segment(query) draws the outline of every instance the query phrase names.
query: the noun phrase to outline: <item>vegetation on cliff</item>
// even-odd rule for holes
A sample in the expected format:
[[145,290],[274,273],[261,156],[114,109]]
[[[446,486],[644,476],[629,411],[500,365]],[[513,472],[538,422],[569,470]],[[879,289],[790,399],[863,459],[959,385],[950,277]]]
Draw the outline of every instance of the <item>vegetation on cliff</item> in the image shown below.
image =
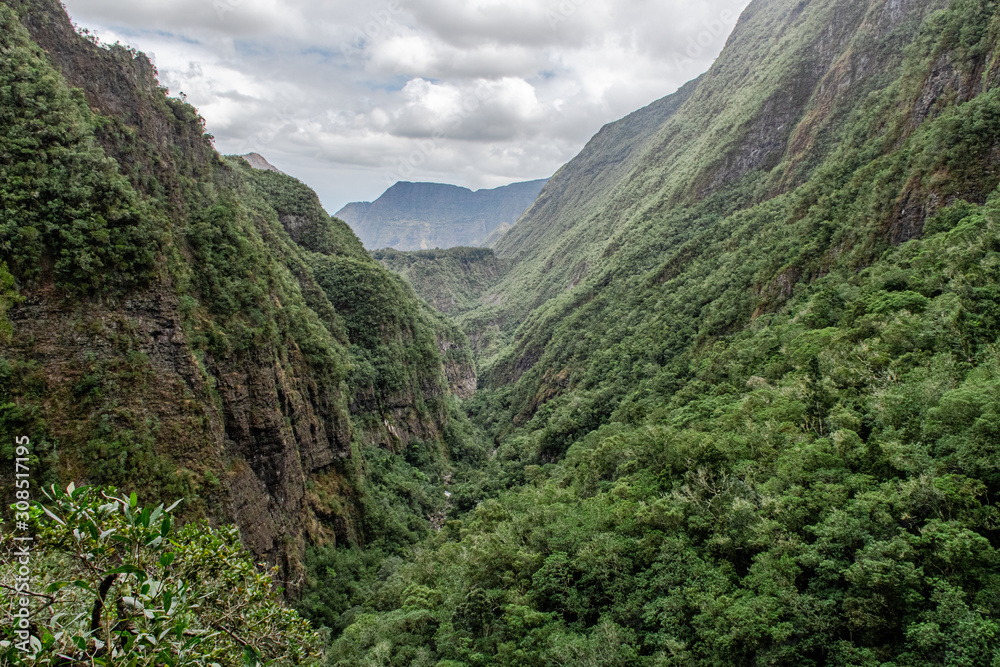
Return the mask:
[[431,516],[445,505],[444,482],[481,444],[456,399],[476,380],[464,334],[416,297],[409,286],[370,257],[344,222],[329,217],[310,188],[282,173],[254,171],[243,159],[219,157],[195,109],[166,95],[145,55],[117,45],[105,47],[76,34],[60,4],[46,0],[15,0],[0,4],[0,172],[0,459],[12,466],[14,437],[31,435],[33,482],[110,485],[154,499],[185,498],[181,519],[235,523],[253,557],[276,565],[292,593],[302,582],[307,544],[391,543],[397,550],[431,533]]
[[[313,192],[293,178],[216,155],[194,110],[165,96],[136,54],[67,39],[61,11],[41,0],[0,5],[6,87],[44,96],[46,107],[4,104],[11,131],[0,159],[7,178],[0,241],[0,350],[0,438],[37,433],[31,464],[43,481],[72,478],[189,499],[183,518],[237,522],[245,546],[289,577],[300,613],[332,634],[325,664],[465,667],[497,665],[995,667],[1000,659],[1000,210],[1000,8],[991,0],[754,0],[712,70],[679,92],[607,128],[548,184],[537,202],[496,248],[368,255],[345,224],[325,214]],[[175,566],[147,555],[148,540],[137,549],[149,563],[110,559],[101,567],[150,598],[143,619],[171,638],[170,603],[146,579],[169,581]],[[263,589],[268,575],[250,568],[231,533],[190,524],[174,551],[211,544]],[[262,595],[251,597],[287,635],[304,660],[317,639],[306,625]],[[107,521],[136,523],[133,502],[109,491]],[[50,591],[85,609],[98,581]],[[58,523],[41,526],[47,545],[76,548]],[[110,88],[142,117],[163,121],[152,125],[112,111]],[[218,630],[207,611],[188,610],[197,633]],[[79,538],[103,558],[104,538],[87,527]],[[84,620],[75,622],[84,650],[100,649]],[[411,285],[454,318],[447,319],[416,298]],[[100,179],[60,168],[65,163],[93,169]],[[103,503],[80,492],[59,503]],[[465,334],[478,354],[479,391]],[[116,89],[122,71],[141,84]],[[192,582],[215,591],[230,579]]]
[[492,249],[457,247],[455,248],[402,252],[391,249],[373,251],[372,256],[388,268],[406,278],[418,294],[440,312],[455,316],[477,308],[492,287],[496,285],[506,272],[509,263],[498,259]]

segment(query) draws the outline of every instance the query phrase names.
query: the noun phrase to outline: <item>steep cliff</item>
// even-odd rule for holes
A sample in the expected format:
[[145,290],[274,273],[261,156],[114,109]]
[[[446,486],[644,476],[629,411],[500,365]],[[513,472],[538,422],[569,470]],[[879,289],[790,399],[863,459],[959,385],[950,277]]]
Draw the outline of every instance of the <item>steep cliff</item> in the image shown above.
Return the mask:
[[[939,208],[959,198],[981,203],[994,186],[993,142],[961,133],[953,141],[967,142],[969,167],[955,164],[952,150],[934,152],[940,136],[953,123],[978,123],[978,107],[989,104],[993,67],[989,52],[931,36],[939,12],[948,2],[850,3],[832,1],[808,3],[754,2],[749,6],[712,70],[673,96],[601,133],[637,137],[625,160],[605,148],[601,135],[549,183],[537,202],[495,248],[499,257],[516,260],[508,274],[490,292],[480,313],[468,315],[473,336],[477,327],[500,326],[502,343],[489,350],[483,373],[487,386],[502,387],[541,362],[517,410],[531,415],[541,396],[562,392],[560,385],[540,378],[568,374],[565,386],[577,385],[574,372],[590,362],[589,355],[565,356],[575,345],[552,339],[554,329],[574,317],[592,320],[606,303],[623,300],[650,314],[664,311],[656,359],[669,360],[701,336],[733,331],[784,302],[799,281],[816,279],[837,265],[863,266],[889,247],[919,235],[923,222]],[[607,320],[603,344],[614,345],[638,337]],[[587,171],[605,156],[613,168]],[[650,122],[629,128],[648,115]]]
[[446,184],[401,182],[394,185],[375,201],[349,204],[335,215],[348,222],[368,249],[392,248],[398,250],[414,250],[484,245],[494,232],[503,226],[511,226],[536,198],[547,181],[539,180],[513,184],[495,189],[472,191],[468,189]]
[[[372,514],[369,456],[380,450],[400,452],[417,439],[438,452],[436,464],[447,466],[451,420],[458,414],[448,378],[464,395],[473,372],[463,336],[420,303],[408,286],[369,257],[348,227],[324,213],[315,194],[296,180],[274,171],[255,171],[241,159],[221,159],[194,108],[165,95],[146,56],[118,46],[102,47],[76,34],[60,4],[46,0],[25,0],[0,4],[4,57],[0,64],[2,207],[0,255],[13,277],[14,297],[7,313],[12,331],[0,348],[0,429],[6,459],[15,435],[32,435],[38,481],[110,483],[157,498],[187,498],[186,515],[236,523],[254,554],[281,564],[286,575],[297,574],[306,543],[375,539],[388,527]],[[414,520],[424,522],[444,497],[439,489],[433,499],[413,506]],[[422,475],[404,462],[401,475]]]

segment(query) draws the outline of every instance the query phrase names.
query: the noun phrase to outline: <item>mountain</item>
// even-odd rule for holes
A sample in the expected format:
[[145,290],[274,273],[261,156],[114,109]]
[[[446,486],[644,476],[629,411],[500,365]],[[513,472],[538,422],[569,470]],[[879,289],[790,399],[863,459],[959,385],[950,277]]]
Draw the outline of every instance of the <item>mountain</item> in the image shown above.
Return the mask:
[[353,228],[366,248],[375,249],[390,247],[399,250],[415,250],[464,246],[483,246],[498,227],[513,225],[538,195],[547,180],[540,180],[513,184],[495,189],[474,191],[456,186],[443,184],[398,182],[375,201],[348,204],[335,215]]
[[[476,455],[466,418],[456,405],[476,388],[475,372],[464,335],[418,299],[404,281],[372,259],[347,225],[329,216],[308,186],[267,166],[263,158],[224,158],[217,153],[195,108],[165,95],[146,56],[118,45],[103,47],[79,35],[56,0],[18,0],[0,4],[0,211],[0,435],[4,465],[13,467],[13,439],[31,434],[33,483],[111,486],[139,493],[150,506],[183,498],[182,519],[236,524],[254,559],[276,564],[291,588],[300,585],[307,545],[365,543],[399,547],[430,532],[430,518],[445,505],[442,478]],[[13,499],[12,477],[2,487],[4,499]]]
[[[678,92],[608,127],[549,181],[535,203],[493,249],[505,269],[457,319],[476,347],[481,378],[468,414],[492,437],[496,451],[476,477],[451,487],[454,518],[407,563],[368,571],[365,591],[311,589],[306,601],[336,599],[324,621],[340,634],[330,649],[330,664],[546,665],[829,666],[991,664],[1000,657],[1000,535],[996,499],[1000,490],[1000,190],[1000,8],[985,0],[752,0],[711,70]],[[456,276],[452,258],[423,258],[416,284],[427,295]],[[324,568],[347,562],[330,555]]]
[[267,161],[264,157],[257,153],[250,153],[239,156],[255,169],[283,173],[279,169]]
[[354,202],[346,205],[337,212],[335,216],[345,222],[353,228],[364,219],[365,216],[372,206],[372,202]]
[[[227,559],[238,535],[200,532],[198,520],[235,523],[255,559],[276,565],[299,612],[328,631],[324,665],[696,667],[820,666],[847,667],[997,666],[1000,654],[1000,18],[993,0],[751,0],[711,70],[673,94],[605,128],[555,176],[495,248],[368,252],[347,224],[325,213],[312,189],[288,176],[217,154],[195,109],[164,94],[146,57],[119,46],[101,47],[78,35],[55,0],[19,0],[0,3],[0,466],[31,468],[30,492],[48,484],[95,484],[118,500],[77,488],[55,502],[69,521],[36,516],[39,572],[81,571],[92,580],[48,587],[31,622],[56,663],[55,642],[92,654],[136,644],[227,642],[227,658],[258,663],[256,647],[209,622],[197,637],[165,596],[137,604],[189,576],[195,588],[171,588],[184,609],[257,628],[277,654],[287,639],[310,647],[320,639],[293,617],[284,631],[239,595],[262,597],[271,583],[248,559]],[[181,541],[135,504],[132,489],[156,502],[183,498]],[[0,637],[13,638],[16,571],[0,567]],[[143,563],[94,576],[94,561],[159,548]],[[53,612],[49,594],[77,602],[70,617]],[[8,506],[24,494],[9,475],[0,487]],[[113,511],[121,532],[105,533],[95,524]],[[255,586],[220,584],[242,572]],[[157,663],[189,659],[170,649]],[[70,646],[65,625],[84,628]],[[29,455],[12,445],[31,435]],[[157,632],[137,637],[135,620]]]

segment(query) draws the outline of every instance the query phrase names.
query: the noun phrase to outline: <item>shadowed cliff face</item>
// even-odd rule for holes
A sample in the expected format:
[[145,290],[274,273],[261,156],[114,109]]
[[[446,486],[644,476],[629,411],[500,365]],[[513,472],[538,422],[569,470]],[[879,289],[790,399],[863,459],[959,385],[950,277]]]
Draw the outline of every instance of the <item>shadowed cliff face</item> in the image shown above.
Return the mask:
[[[345,224],[330,219],[309,189],[279,172],[253,172],[243,161],[221,159],[193,108],[165,96],[146,57],[119,47],[101,48],[76,35],[59,3],[40,0],[3,5],[5,58],[0,73],[24,89],[51,96],[48,112],[66,121],[67,132],[54,131],[45,150],[4,154],[0,169],[38,173],[59,201],[81,208],[109,197],[98,184],[85,191],[58,165],[62,155],[85,155],[116,174],[119,199],[130,212],[118,224],[143,230],[151,262],[131,264],[128,272],[91,259],[107,240],[97,223],[73,236],[69,210],[50,208],[37,213],[54,235],[25,228],[24,215],[7,220],[0,257],[9,263],[24,301],[10,310],[13,335],[0,351],[0,433],[33,435],[41,482],[113,483],[152,499],[187,498],[186,515],[238,524],[248,547],[259,557],[280,564],[287,577],[297,576],[306,543],[365,539],[358,503],[365,469],[352,448],[353,440],[393,449],[413,438],[438,439],[450,416],[445,404],[452,391],[465,396],[476,383],[463,336],[432,316],[407,287],[372,260]],[[349,312],[338,306],[356,286],[344,266],[360,266],[376,283],[372,295],[395,319],[372,313],[363,337]],[[398,371],[390,381],[383,366],[359,374],[367,359],[399,353]],[[23,239],[40,239],[38,267],[19,259]],[[12,104],[4,109],[16,127],[33,128],[30,111]],[[60,261],[59,238],[72,239],[72,262]],[[5,191],[5,206],[34,206]],[[68,275],[93,276],[92,288],[76,284]]]

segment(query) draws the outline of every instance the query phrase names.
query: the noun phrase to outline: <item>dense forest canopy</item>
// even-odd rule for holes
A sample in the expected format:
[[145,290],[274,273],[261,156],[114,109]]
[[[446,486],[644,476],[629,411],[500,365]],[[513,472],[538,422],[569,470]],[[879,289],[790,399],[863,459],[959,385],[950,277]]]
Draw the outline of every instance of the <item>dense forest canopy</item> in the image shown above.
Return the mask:
[[[536,202],[493,249],[367,253],[346,224],[328,215],[306,184],[216,153],[194,109],[163,94],[142,55],[78,38],[60,8],[45,0],[0,4],[0,174],[0,452],[12,462],[14,436],[32,433],[31,468],[51,493],[32,514],[55,589],[41,594],[38,665],[66,643],[78,658],[126,654],[143,664],[307,663],[428,667],[675,666],[997,667],[1000,663],[1000,254],[1000,8],[993,0],[753,0],[712,70],[675,93],[605,128],[545,186]],[[191,603],[200,594],[252,609],[261,624],[246,629]],[[13,614],[14,596],[0,587],[0,613]],[[282,581],[294,613],[269,591]],[[216,568],[198,578],[197,558]],[[160,650],[143,637],[163,632]],[[55,607],[80,616],[67,625]]]

